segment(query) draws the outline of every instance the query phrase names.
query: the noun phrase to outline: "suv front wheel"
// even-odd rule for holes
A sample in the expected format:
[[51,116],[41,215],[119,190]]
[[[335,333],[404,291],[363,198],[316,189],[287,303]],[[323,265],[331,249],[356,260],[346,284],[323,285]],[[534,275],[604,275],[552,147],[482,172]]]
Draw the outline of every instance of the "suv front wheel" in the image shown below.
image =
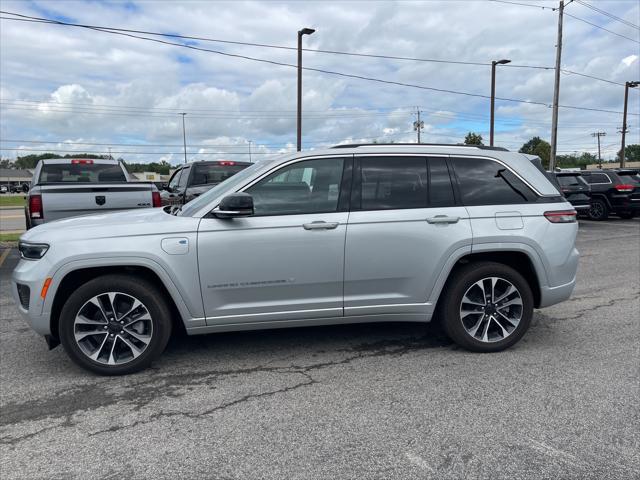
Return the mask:
[[65,350],[74,362],[84,368],[103,375],[119,375],[132,373],[144,369],[162,353],[169,339],[172,324],[170,310],[157,288],[151,283],[141,278],[122,275],[106,275],[91,280],[79,288],[68,298],[61,311],[59,325],[60,340]]
[[469,350],[479,352],[493,352],[505,349],[519,341],[529,327],[533,312],[533,295],[528,282],[515,270],[503,264],[488,262],[467,264],[455,272],[443,294],[441,314],[445,330],[454,342]]

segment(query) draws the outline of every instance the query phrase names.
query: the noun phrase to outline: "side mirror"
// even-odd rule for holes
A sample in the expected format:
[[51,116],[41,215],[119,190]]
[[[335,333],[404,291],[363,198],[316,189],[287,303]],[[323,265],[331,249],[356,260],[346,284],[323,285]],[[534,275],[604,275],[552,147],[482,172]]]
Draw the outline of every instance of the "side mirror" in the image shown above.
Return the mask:
[[29,185],[25,183],[23,183],[21,188],[22,188],[23,193],[28,193],[29,189]]
[[170,188],[168,183],[162,183],[160,186],[160,190],[169,191],[170,191]]
[[220,203],[218,208],[212,212],[217,218],[228,218],[252,216],[254,213],[253,197],[249,194],[245,193],[233,193],[223,198]]

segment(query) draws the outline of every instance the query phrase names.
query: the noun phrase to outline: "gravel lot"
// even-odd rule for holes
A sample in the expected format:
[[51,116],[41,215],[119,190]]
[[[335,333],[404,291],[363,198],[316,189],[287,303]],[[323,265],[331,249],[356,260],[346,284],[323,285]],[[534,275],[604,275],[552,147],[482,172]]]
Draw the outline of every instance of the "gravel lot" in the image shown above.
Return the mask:
[[581,222],[578,246],[582,255],[577,289],[570,301],[535,313],[531,329],[516,347],[498,354],[472,354],[455,348],[435,327],[412,324],[381,324],[299,329],[175,338],[152,370],[121,378],[99,378],[75,367],[60,348],[48,352],[42,339],[30,330],[17,313],[9,296],[8,277],[18,257],[11,251],[1,269],[0,326],[0,477],[5,478],[202,478],[249,479],[382,478],[627,479],[640,477],[640,354],[640,222],[611,219],[605,223]]

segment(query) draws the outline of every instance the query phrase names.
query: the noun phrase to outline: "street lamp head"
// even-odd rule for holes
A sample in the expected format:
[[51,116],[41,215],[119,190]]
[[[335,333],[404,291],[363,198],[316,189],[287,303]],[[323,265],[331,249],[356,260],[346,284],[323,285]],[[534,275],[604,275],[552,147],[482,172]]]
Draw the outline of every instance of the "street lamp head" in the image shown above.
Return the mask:
[[310,35],[314,33],[315,31],[315,29],[307,28],[303,28],[297,33],[300,35]]
[[633,81],[631,82],[626,82],[629,88],[634,88],[639,86],[640,85],[640,81]]
[[507,59],[502,59],[500,60],[492,62],[495,64],[507,64],[511,62],[511,60]]

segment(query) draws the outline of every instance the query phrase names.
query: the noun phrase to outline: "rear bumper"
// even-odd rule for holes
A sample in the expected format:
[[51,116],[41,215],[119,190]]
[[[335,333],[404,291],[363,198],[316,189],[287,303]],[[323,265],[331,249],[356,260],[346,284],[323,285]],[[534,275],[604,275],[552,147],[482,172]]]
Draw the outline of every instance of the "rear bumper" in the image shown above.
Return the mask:
[[547,307],[565,301],[569,299],[575,287],[576,280],[575,277],[572,281],[566,284],[554,287],[541,287],[541,298],[539,308]]

